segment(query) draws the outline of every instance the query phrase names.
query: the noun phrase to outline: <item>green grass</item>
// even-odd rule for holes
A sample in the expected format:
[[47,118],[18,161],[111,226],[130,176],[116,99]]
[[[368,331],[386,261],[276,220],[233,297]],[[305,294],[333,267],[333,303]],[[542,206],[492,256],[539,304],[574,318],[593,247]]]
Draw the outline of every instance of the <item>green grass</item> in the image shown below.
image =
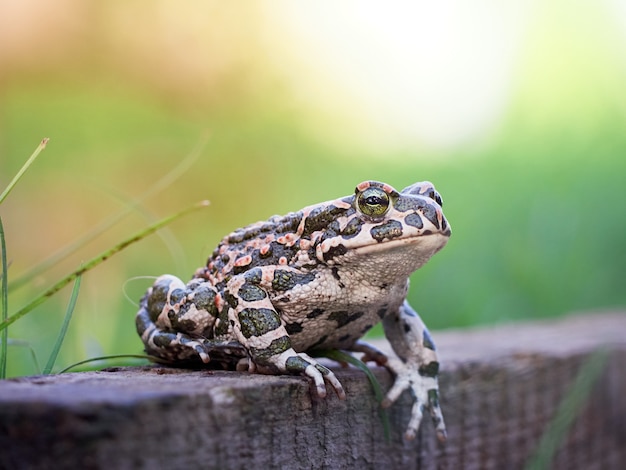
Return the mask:
[[[1,275],[1,320],[4,325],[8,320],[8,272],[7,253],[4,226],[0,216],[0,234],[1,266],[2,270]],[[17,184],[25,173],[48,143],[48,139],[44,138],[39,145],[19,170],[0,195],[0,206]],[[9,341],[7,328],[0,327],[0,379],[4,379],[6,376],[8,357],[8,345]]]
[[68,275],[62,278],[49,288],[32,300],[26,305],[0,323],[0,330],[6,329],[10,325],[30,312],[73,281],[75,281],[88,271],[94,268],[108,259],[112,256],[130,245],[139,241],[182,216],[187,214],[195,210],[208,206],[208,201],[203,201],[175,214],[162,219],[126,239],[109,249],[96,256]]
[[609,349],[599,349],[588,357],[582,365],[569,391],[561,401],[551,421],[544,432],[536,449],[526,465],[524,470],[538,470],[549,469],[562,441],[566,438],[573,424],[588,401],[589,396],[601,375],[605,371],[610,354]]
[[75,280],[67,310],[60,330],[49,358],[43,370],[43,375],[47,375],[51,373],[66,335],[74,310],[80,289],[80,285],[82,277],[79,275]]
[[[183,216],[200,208],[208,206],[208,201],[203,201],[188,208],[157,221],[96,256],[68,275],[64,276],[46,290],[34,296],[26,305],[9,316],[8,311],[8,297],[9,291],[8,274],[7,251],[4,226],[0,217],[1,279],[2,283],[1,298],[0,345],[0,379],[6,378],[7,372],[9,339],[8,334],[8,327],[15,322],[30,313],[38,306],[44,303],[74,280],[74,285],[67,310],[60,330],[56,338],[47,362],[43,370],[43,374],[50,374],[54,365],[66,335],[77,300],[82,277],[87,272],[93,269],[120,251],[137,242]],[[18,172],[0,195],[0,204],[5,200],[48,142],[45,138],[39,146]],[[158,192],[174,180],[178,176],[174,170],[152,188],[152,192]],[[44,262],[45,266],[41,268],[35,267],[31,272],[42,272],[55,264]],[[70,246],[65,254],[70,255],[76,247],[83,243],[80,239],[74,246]],[[111,224],[96,229],[96,234],[105,231]],[[38,369],[36,353],[30,348],[34,358],[34,362]],[[140,201],[134,201],[133,207],[137,206]],[[122,217],[113,217],[114,222]],[[178,170],[185,167],[179,165]]]
[[[1,260],[2,273],[1,282],[1,296],[0,300],[1,316],[2,321],[6,321],[8,317],[8,288],[7,277],[8,267],[6,253],[6,244],[2,220],[0,217],[0,238]],[[0,379],[4,379],[6,376],[6,372],[8,357],[8,332],[6,328],[0,332]]]

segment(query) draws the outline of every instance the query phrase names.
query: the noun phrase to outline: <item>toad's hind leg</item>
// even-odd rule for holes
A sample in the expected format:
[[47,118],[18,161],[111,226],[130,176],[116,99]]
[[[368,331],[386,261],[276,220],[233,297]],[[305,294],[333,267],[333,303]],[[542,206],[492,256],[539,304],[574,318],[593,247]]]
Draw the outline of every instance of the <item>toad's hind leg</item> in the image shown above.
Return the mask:
[[159,277],[141,300],[139,310],[136,316],[136,328],[143,342],[147,353],[162,361],[168,362],[183,361],[201,361],[207,364],[210,360],[209,352],[216,346],[215,342],[210,340],[217,317],[217,310],[214,303],[216,292],[208,283],[196,279],[186,285],[175,276],[164,275]]

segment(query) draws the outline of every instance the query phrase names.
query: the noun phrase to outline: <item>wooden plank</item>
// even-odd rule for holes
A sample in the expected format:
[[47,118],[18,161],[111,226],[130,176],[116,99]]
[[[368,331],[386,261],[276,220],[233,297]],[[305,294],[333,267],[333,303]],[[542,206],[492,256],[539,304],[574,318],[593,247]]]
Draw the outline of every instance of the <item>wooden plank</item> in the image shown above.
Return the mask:
[[[411,405],[408,395],[390,409],[391,441],[385,442],[379,409],[367,380],[358,369],[337,369],[337,374],[349,397],[343,402],[332,396],[322,400],[312,398],[308,381],[300,377],[254,375],[234,372],[178,370],[160,367],[118,368],[98,372],[66,374],[58,376],[18,378],[0,382],[0,468],[14,469],[81,468],[276,468],[391,468],[414,469],[447,468],[521,468],[531,459],[563,400],[571,397],[581,366],[591,359],[600,375],[551,461],[550,468],[622,469],[626,460],[626,316],[623,312],[572,316],[550,322],[536,322],[477,329],[434,332],[443,361],[441,382],[442,404],[450,436],[446,445],[437,444],[431,423],[425,422],[415,442],[401,439]],[[391,385],[391,376],[382,368],[373,370],[385,389]],[[604,356],[593,353],[601,347],[609,348]]]

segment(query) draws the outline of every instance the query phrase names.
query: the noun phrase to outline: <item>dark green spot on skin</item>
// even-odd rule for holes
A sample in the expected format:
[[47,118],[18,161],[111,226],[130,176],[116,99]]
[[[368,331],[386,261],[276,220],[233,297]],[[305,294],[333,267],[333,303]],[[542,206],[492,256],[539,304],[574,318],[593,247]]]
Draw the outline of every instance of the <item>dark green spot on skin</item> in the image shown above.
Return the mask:
[[284,336],[271,342],[269,347],[267,349],[274,355],[280,354],[291,348],[291,344],[290,340],[288,336]]
[[[405,194],[412,194],[403,192],[403,194],[395,201],[394,208],[401,212],[414,211],[421,208],[425,206],[426,203],[422,197],[415,197],[404,195]],[[417,192],[413,194],[418,195]]]
[[405,218],[405,223],[408,225],[413,226],[419,229],[423,229],[423,223],[422,219],[420,215],[416,213],[410,213],[412,214],[408,214]]
[[193,293],[193,298],[192,300],[198,310],[202,310],[206,311],[213,317],[218,317],[218,311],[215,305],[215,299],[216,293],[212,286],[208,283],[201,283],[194,288]]
[[150,317],[146,309],[144,308],[138,313],[135,319],[136,329],[141,337],[145,331],[153,325],[153,321]]
[[338,232],[340,231],[340,225],[338,221],[334,220],[335,221],[330,222],[326,229],[323,239],[332,238],[336,237]]
[[195,322],[191,320],[180,319],[178,317],[174,318],[170,318],[170,322],[172,327],[175,331],[184,332],[190,332],[196,329],[197,326]]
[[[281,258],[285,258],[289,262],[295,255],[299,249],[298,245],[289,246],[283,245],[274,240],[268,243],[269,248],[262,255],[260,249],[248,250],[252,260],[248,265],[239,267],[233,267],[233,273],[238,274],[243,274],[247,281],[249,280],[247,276],[250,271],[257,270],[259,266],[273,266],[278,265]],[[214,271],[221,271],[226,267],[226,263],[222,263],[218,258],[213,257],[208,261],[214,263]],[[233,250],[245,249],[245,247],[237,247]]]
[[341,279],[338,268],[337,267],[333,267],[331,270],[331,272],[333,276],[338,282],[340,288],[344,288],[346,286],[345,285],[341,280]]
[[285,323],[285,328],[288,334],[290,335],[302,332],[303,330],[303,326],[299,323],[287,323],[286,325]]
[[250,348],[250,353],[256,364],[270,366],[274,365],[270,361],[271,358],[284,352],[291,348],[291,342],[288,336],[283,336],[272,341],[268,347],[263,349]]
[[362,336],[366,333],[371,329],[373,325],[367,325],[362,329],[361,333],[361,337]]
[[401,196],[395,203],[394,206],[395,209],[401,212],[405,212],[410,210],[413,208],[413,204],[410,198],[404,197]]
[[320,364],[315,364],[314,366],[322,375],[326,375],[330,374],[331,371],[327,368],[324,366]]
[[324,314],[324,310],[319,308],[316,308],[307,314],[307,318],[310,319],[315,318],[323,314]]
[[360,218],[354,218],[349,221],[343,231],[341,231],[341,235],[344,239],[348,239],[352,238],[360,233],[363,222]]
[[227,334],[229,325],[234,326],[234,321],[229,322],[228,317],[228,308],[224,308],[219,314],[214,333],[215,336],[222,336]]
[[151,293],[145,298],[146,302],[146,308],[152,321],[156,321],[158,317],[161,313],[165,307],[167,301],[167,297],[168,287],[164,287],[156,285],[152,288]]
[[270,219],[275,222],[274,232],[279,234],[292,233],[296,232],[300,223],[302,219],[303,215],[301,211],[293,213],[290,213],[282,217],[278,217]]
[[299,356],[293,356],[286,359],[285,366],[287,371],[293,374],[298,374],[303,372],[311,364],[303,358]]
[[427,377],[437,377],[437,376],[439,369],[439,364],[437,361],[433,361],[419,368],[419,371],[420,375]]
[[256,238],[257,238],[260,233],[260,227],[251,227],[244,232],[244,240],[250,240]]
[[405,333],[409,333],[411,331],[411,327],[407,322],[403,322],[403,326]]
[[175,344],[177,335],[172,333],[162,332],[161,333],[152,337],[152,339],[156,347],[161,348],[166,348],[173,344]]
[[330,205],[317,207],[311,211],[306,219],[302,236],[306,238],[311,236],[310,235],[314,232],[326,229],[330,223],[334,221],[346,212],[347,209],[339,208],[331,204]]
[[251,240],[259,237],[263,233],[274,232],[272,233],[279,234],[292,233],[296,231],[302,218],[302,212],[298,212],[294,213],[290,213],[284,216],[277,216],[273,217],[261,225],[255,224],[249,226],[238,230],[229,236],[228,241],[229,244],[238,244],[247,240]]
[[241,274],[245,272],[250,269],[251,265],[249,263],[248,265],[240,266],[233,266],[232,271],[235,275]]
[[[412,211],[421,213],[428,220],[438,229],[440,228],[439,222],[437,218],[437,209],[438,205],[433,201],[430,201],[421,197],[412,197],[408,196],[406,197],[402,197],[396,202],[395,207],[398,211],[404,212],[412,210]],[[417,223],[416,219],[413,219],[413,223],[406,223],[409,224]],[[416,224],[415,226],[419,228]]]
[[170,304],[175,304],[182,300],[186,295],[185,296],[185,291],[181,289],[174,289],[170,294]]
[[[439,397],[438,390],[436,389],[431,389],[429,390],[428,391],[428,401],[431,408],[435,409],[439,407],[440,406],[439,401]],[[441,421],[439,418],[437,422]]]
[[398,221],[392,220],[374,227],[370,230],[370,233],[377,242],[381,242],[385,240],[393,239],[402,236],[402,224]]
[[360,312],[350,313],[346,311],[337,311],[335,312],[331,312],[328,317],[329,320],[337,322],[338,328],[340,328],[354,321],[364,315],[364,312]]
[[273,310],[265,308],[253,309],[255,308],[248,308],[241,311],[238,315],[242,334],[247,338],[256,337],[261,336],[280,327],[281,323],[278,314]]
[[347,335],[344,335],[339,338],[339,342],[343,343],[351,339],[353,337],[349,334],[345,334]]
[[253,268],[245,273],[244,276],[245,281],[250,283],[253,284],[260,284],[262,279],[262,270],[259,268]]
[[344,255],[348,251],[346,247],[344,245],[340,244],[339,245],[332,247],[329,248],[328,251],[323,254],[323,257],[324,261],[328,261],[336,257]]
[[424,202],[419,209],[421,214],[427,219],[438,229],[440,228],[439,222],[437,216],[437,210],[435,204],[429,203]]
[[224,298],[229,305],[230,307],[235,308],[238,306],[238,301],[237,297],[236,297],[228,291],[224,291]]
[[244,232],[242,231],[237,231],[229,236],[228,239],[228,243],[233,244],[241,243],[244,239]]
[[274,277],[272,283],[272,288],[277,291],[285,291],[293,289],[297,285],[302,284],[306,284],[313,281],[315,278],[315,273],[300,273],[278,269],[274,273]]
[[431,336],[430,335],[429,331],[426,329],[424,329],[423,336],[423,346],[426,348],[434,351],[436,348]]
[[239,290],[238,294],[241,299],[248,302],[258,301],[264,299],[267,295],[265,291],[261,288],[256,285],[248,283],[244,283]]

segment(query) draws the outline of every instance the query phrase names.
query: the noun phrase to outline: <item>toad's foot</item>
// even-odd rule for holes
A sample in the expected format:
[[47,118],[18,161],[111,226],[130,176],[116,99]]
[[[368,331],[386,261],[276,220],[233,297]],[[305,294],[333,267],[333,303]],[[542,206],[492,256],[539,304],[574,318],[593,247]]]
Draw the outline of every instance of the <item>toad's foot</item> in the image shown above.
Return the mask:
[[382,407],[388,407],[397,400],[404,390],[410,389],[415,399],[412,409],[410,418],[405,435],[406,440],[414,439],[421,422],[424,410],[428,409],[436,429],[437,438],[441,442],[445,442],[447,435],[443,417],[439,402],[439,391],[436,370],[427,370],[412,362],[405,363],[393,357],[389,357],[386,365],[396,376],[395,381],[382,403]]
[[140,333],[145,346],[145,351],[159,361],[164,362],[172,362],[192,360],[199,358],[203,363],[210,363],[210,358],[209,354],[211,349],[207,341],[202,338],[194,337],[184,333],[168,331],[160,328],[152,321],[146,308],[143,305],[136,318],[137,328]]
[[323,398],[327,395],[326,382],[334,389],[339,399],[343,400],[347,397],[341,384],[333,372],[305,353],[298,353],[294,350],[290,348],[282,353],[271,358],[268,364],[261,365],[257,364],[253,366],[251,360],[251,367],[255,367],[260,373],[271,373],[277,370],[282,373],[295,374],[302,374],[312,379],[314,383],[317,396]]

